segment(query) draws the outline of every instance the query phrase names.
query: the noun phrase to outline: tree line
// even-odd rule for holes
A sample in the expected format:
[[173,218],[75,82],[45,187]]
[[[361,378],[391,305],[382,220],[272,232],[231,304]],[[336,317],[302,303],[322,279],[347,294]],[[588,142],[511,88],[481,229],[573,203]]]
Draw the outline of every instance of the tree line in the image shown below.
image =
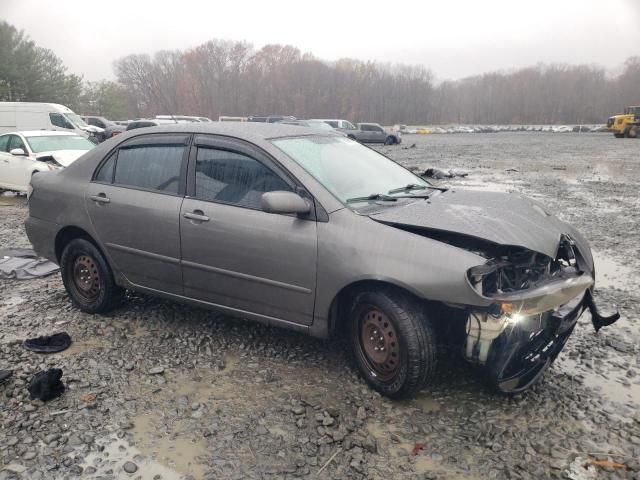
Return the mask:
[[615,76],[595,65],[540,64],[526,68],[482,74],[458,80],[437,82],[432,72],[424,66],[396,65],[348,59],[327,62],[289,45],[268,45],[256,50],[249,42],[213,40],[187,50],[159,51],[152,55],[132,54],[116,61],[113,66],[117,81],[85,82],[78,76],[68,73],[61,60],[50,51],[37,46],[22,33],[6,23],[0,23],[0,101],[48,101],[62,103],[80,113],[98,114],[117,119],[146,117],[158,114],[187,114],[217,118],[222,115],[239,116],[277,114],[293,115],[299,118],[343,118],[354,121],[373,121],[385,124],[441,124],[452,123],[475,124],[505,124],[604,123],[607,117],[622,110],[627,105],[640,103],[640,56],[629,58]]

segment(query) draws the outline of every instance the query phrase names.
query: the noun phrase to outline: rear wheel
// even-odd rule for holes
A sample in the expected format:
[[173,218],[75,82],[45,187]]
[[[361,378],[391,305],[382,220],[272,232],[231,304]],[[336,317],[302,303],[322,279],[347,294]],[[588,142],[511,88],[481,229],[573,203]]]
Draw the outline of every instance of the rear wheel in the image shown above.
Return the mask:
[[387,145],[393,145],[397,143],[395,138],[392,136],[388,136],[385,140],[384,144]]
[[365,291],[355,296],[349,312],[351,344],[357,364],[364,378],[374,389],[391,398],[401,398],[413,396],[426,384],[431,380],[435,372],[437,357],[437,349],[434,330],[421,304],[406,293],[388,288],[383,288],[375,290]]
[[640,127],[636,126],[633,127],[628,130],[628,137],[631,138],[637,138],[640,132]]
[[64,247],[60,262],[62,279],[66,290],[75,306],[88,313],[102,313],[110,310],[119,304],[123,298],[124,290],[115,284],[112,272],[105,259],[98,249],[90,241],[83,239],[73,239]]

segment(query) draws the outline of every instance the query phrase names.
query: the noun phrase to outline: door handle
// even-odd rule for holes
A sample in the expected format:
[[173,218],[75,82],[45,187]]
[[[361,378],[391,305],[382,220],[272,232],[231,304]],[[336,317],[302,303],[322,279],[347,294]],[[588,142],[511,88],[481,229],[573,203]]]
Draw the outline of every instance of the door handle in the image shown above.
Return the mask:
[[208,216],[206,216],[202,210],[195,210],[192,212],[187,212],[183,214],[183,217],[192,220],[200,222],[206,222],[210,220]]
[[89,198],[92,200],[99,203],[103,203],[105,204],[110,202],[110,199],[103,193],[101,193],[97,195],[93,195]]

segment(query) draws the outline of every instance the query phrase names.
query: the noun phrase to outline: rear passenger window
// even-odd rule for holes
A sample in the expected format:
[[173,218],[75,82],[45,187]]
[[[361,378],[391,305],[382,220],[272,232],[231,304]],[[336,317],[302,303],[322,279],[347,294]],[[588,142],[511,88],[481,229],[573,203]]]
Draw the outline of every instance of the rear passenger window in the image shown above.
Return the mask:
[[178,193],[181,167],[185,145],[150,145],[125,148],[121,148],[118,152],[115,170],[114,184],[129,186],[172,193]]
[[198,148],[196,167],[195,196],[199,199],[210,201],[217,201],[257,209],[261,209],[261,197],[263,193],[271,191],[291,191],[289,185],[271,170],[253,158],[240,153],[210,148]]
[[116,155],[114,154],[103,164],[95,177],[95,181],[105,183],[112,183],[115,164]]

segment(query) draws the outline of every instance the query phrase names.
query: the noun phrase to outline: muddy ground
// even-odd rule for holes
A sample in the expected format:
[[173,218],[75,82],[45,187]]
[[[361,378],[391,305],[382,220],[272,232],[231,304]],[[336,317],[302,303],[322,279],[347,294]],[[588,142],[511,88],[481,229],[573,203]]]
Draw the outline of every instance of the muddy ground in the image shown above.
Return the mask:
[[[590,240],[596,253],[597,295],[602,306],[617,305],[623,317],[618,323],[595,334],[586,313],[556,364],[532,391],[512,399],[495,394],[461,361],[448,360],[435,384],[411,401],[392,402],[371,391],[359,377],[343,341],[324,341],[136,294],[129,294],[126,304],[107,316],[89,316],[71,307],[58,275],[31,281],[0,281],[0,368],[15,369],[14,378],[0,387],[0,479],[111,478],[162,479],[291,478],[295,477],[397,479],[640,478],[640,312],[638,287],[640,283],[640,142],[601,134],[502,133],[417,136],[405,136],[403,145],[380,149],[404,165],[421,170],[431,167],[466,170],[470,176],[438,183],[521,193],[537,198],[562,218],[577,225]],[[23,198],[0,197],[0,247],[29,246],[22,225],[28,211]],[[65,395],[46,404],[29,400],[25,385],[35,372],[51,366],[64,369]],[[75,343],[62,353],[45,356],[25,351],[19,342],[26,337],[63,330],[70,333]],[[582,468],[589,460],[610,460],[609,466]],[[417,442],[424,447],[412,454]]]

